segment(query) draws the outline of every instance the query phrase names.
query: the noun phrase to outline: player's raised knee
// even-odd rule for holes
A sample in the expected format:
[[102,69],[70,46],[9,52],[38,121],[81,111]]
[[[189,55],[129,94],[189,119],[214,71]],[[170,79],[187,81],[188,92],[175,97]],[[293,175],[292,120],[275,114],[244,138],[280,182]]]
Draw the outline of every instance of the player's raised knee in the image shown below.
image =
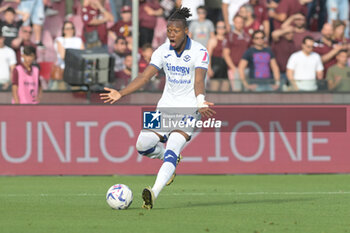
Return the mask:
[[145,145],[145,144],[140,141],[139,140],[136,144],[136,148],[139,154],[146,156],[149,154],[153,153],[155,150],[156,146]]

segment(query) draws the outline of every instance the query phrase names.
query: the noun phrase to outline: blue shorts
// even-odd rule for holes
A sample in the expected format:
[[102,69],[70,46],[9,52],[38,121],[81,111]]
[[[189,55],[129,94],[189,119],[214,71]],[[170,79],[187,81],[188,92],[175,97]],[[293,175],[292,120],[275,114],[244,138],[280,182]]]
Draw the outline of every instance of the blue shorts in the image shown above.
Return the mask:
[[31,21],[33,23],[31,24],[42,25],[44,24],[45,16],[43,0],[22,0],[19,5],[18,8],[19,11],[25,12],[30,14],[30,18],[22,25],[28,26],[26,25],[29,25]]

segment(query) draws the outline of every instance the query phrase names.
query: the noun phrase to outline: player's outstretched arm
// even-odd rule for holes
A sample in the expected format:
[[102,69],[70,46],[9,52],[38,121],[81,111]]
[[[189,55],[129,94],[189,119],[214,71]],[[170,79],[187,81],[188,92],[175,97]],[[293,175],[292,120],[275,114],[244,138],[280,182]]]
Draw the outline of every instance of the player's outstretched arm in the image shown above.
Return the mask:
[[109,92],[105,93],[101,93],[100,95],[100,99],[104,101],[104,103],[108,103],[112,104],[116,102],[121,98],[126,95],[130,94],[138,90],[148,82],[158,71],[154,66],[150,65],[149,65],[142,74],[141,74],[137,77],[123,89],[119,91],[109,88],[105,87],[104,89]]
[[195,73],[195,81],[194,88],[198,106],[199,110],[198,110],[201,114],[202,116],[209,117],[213,116],[216,112],[212,109],[209,107],[214,105],[215,104],[207,101],[205,101],[205,97],[204,92],[205,94],[205,88],[204,79],[206,74],[206,70],[201,68],[196,68]]

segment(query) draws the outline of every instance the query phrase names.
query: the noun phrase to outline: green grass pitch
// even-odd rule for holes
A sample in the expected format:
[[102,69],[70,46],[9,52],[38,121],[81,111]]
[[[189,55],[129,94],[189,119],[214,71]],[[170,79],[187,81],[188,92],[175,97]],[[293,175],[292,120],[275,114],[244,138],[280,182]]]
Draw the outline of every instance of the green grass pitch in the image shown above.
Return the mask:
[[[0,233],[42,233],[66,232],[79,233],[115,232],[170,233],[174,232],[185,233],[207,232],[254,233],[272,232],[281,233],[287,232],[294,233],[327,233],[332,232],[337,233],[350,232],[350,175],[250,175],[184,176],[178,175],[173,184],[164,188],[152,210],[144,210],[140,208],[142,203],[141,193],[144,186],[153,184],[155,176],[40,176],[0,177]],[[128,210],[113,210],[106,204],[105,197],[106,192],[110,186],[117,183],[127,184],[134,192],[134,201]]]

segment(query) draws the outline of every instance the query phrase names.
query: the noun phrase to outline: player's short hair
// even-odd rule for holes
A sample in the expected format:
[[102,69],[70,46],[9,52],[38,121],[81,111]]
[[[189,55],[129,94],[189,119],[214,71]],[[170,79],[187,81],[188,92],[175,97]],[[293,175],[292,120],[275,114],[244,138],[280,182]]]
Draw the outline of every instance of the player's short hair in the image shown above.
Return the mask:
[[35,48],[32,46],[24,46],[23,50],[23,54],[29,56],[33,55],[36,56],[36,48]]
[[12,14],[16,14],[16,12],[14,8],[12,7],[8,7],[4,12],[4,13],[9,12],[14,13]]
[[186,29],[188,26],[187,18],[188,18],[193,15],[190,13],[190,9],[186,7],[182,7],[178,9],[169,17],[168,22],[175,21],[181,21]]

